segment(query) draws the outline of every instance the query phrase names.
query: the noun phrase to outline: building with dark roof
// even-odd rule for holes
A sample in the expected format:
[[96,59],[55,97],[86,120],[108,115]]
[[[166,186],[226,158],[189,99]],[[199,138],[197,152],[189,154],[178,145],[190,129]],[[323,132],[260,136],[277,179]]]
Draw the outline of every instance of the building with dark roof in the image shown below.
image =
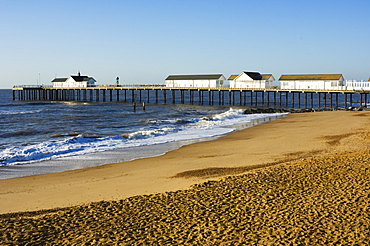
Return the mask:
[[238,75],[231,75],[229,78],[230,88],[273,88],[273,83],[275,80],[274,76],[271,74],[261,74],[258,72],[248,72],[244,71]]
[[72,75],[67,78],[55,78],[51,81],[53,86],[54,87],[63,88],[67,88],[86,87],[94,87],[96,82],[96,80],[92,77],[85,76],[81,76],[80,72],[79,71],[78,75]]

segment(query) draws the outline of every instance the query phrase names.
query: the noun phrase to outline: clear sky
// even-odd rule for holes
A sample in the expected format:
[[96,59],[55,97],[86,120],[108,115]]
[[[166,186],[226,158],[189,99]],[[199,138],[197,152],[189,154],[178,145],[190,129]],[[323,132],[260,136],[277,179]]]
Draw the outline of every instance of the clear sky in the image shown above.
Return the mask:
[[362,0],[207,0],[53,0],[0,0],[0,88],[10,88],[14,85],[49,84],[54,77],[67,77],[80,71],[84,75],[92,76],[101,84],[113,84],[117,75],[123,84],[163,84],[166,77],[170,74],[198,74],[221,73],[227,78],[230,74],[238,74],[243,71],[258,71],[262,73],[272,73],[277,80],[282,74],[319,73],[342,73],[345,79],[367,80],[370,76],[370,0]]

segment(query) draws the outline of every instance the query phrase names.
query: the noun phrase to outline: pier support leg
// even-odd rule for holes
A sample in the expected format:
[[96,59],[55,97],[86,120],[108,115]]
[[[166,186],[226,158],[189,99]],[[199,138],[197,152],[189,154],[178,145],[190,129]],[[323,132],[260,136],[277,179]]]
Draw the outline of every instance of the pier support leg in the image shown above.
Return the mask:
[[367,107],[367,96],[368,94],[367,93],[363,95],[365,96],[364,102],[364,106]]
[[333,109],[333,97],[332,93],[329,93],[330,97],[330,108]]
[[320,98],[321,93],[318,93],[318,108],[322,107],[321,106],[321,96]]
[[288,105],[289,101],[288,99],[289,93],[287,92],[285,92],[286,98],[286,102],[285,100],[286,104],[287,109],[289,105],[289,103]]
[[103,93],[102,98],[103,96],[103,102],[107,101],[106,100],[106,90],[102,90],[102,95]]
[[97,91],[96,89],[96,102],[100,101],[99,100],[100,92],[99,88]]
[[279,104],[281,108],[282,106],[282,92],[279,92]]
[[307,108],[307,93],[304,93],[304,108]]
[[255,91],[255,105],[257,108],[258,104],[258,93],[259,92]]
[[184,90],[180,89],[180,103],[183,104],[185,103],[184,97],[185,99]]

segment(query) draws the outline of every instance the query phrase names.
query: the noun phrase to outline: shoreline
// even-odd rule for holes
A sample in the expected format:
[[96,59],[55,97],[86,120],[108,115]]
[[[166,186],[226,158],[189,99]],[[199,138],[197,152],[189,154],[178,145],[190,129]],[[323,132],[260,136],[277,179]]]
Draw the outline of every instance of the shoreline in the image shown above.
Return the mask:
[[[187,145],[196,143],[216,140],[230,133],[228,133],[210,137],[175,141],[158,144],[124,148],[112,150],[96,152],[87,154],[66,157],[62,157],[54,159],[31,163],[4,166],[0,166],[0,180],[4,180],[14,178],[33,176],[70,171],[116,163],[121,163],[141,159],[159,156],[166,154],[166,153],[180,148]],[[280,119],[287,116],[285,115],[273,115],[263,118],[253,119],[249,122],[225,127],[234,129],[234,131],[238,131],[261,124]]]
[[[355,137],[368,124],[370,117],[370,112],[334,111],[324,111],[314,113],[292,114],[277,121],[271,121],[265,124],[230,133],[216,140],[187,145],[160,156],[135,160],[122,163],[108,164],[101,166],[64,172],[4,180],[0,180],[0,184],[3,188],[0,197],[3,205],[0,209],[0,214],[77,206],[93,202],[118,200],[139,195],[145,195],[187,189],[192,185],[201,183],[210,180],[216,180],[225,176],[242,174],[249,168],[293,162],[303,159],[307,160],[315,157],[335,155],[344,152],[348,153],[362,149],[360,144],[345,145],[347,140]],[[182,178],[174,178],[179,174]]]

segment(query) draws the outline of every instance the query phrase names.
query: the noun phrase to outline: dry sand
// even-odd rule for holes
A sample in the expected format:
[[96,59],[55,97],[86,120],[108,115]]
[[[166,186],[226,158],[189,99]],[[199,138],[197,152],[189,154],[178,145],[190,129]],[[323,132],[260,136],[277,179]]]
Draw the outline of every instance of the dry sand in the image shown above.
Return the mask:
[[[370,243],[370,223],[369,204],[370,200],[369,135],[370,112],[333,111],[290,115],[280,120],[257,126],[230,134],[219,140],[190,145],[168,153],[163,156],[62,173],[5,180],[0,181],[1,218],[0,241],[14,245],[35,244],[80,244],[165,245],[240,245],[245,243],[260,245],[293,245],[352,244],[365,245]],[[54,212],[49,211],[25,212],[42,209],[52,209],[73,206]],[[18,214],[4,214],[10,212],[23,212]],[[219,177],[242,174],[237,176]]]

